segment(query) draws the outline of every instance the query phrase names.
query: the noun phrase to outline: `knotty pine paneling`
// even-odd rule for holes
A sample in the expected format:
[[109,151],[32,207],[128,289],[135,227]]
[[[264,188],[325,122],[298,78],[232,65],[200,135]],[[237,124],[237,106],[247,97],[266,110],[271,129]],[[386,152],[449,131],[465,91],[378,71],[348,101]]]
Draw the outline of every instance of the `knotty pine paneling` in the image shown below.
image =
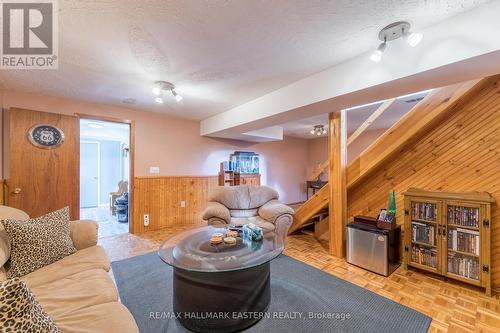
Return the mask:
[[[199,222],[201,219],[201,214],[206,206],[208,201],[208,192],[213,187],[218,186],[218,176],[182,176],[180,177],[136,177],[134,185],[133,216],[133,220],[132,233],[142,233],[146,231],[150,231],[172,226]],[[143,223],[143,218],[144,214],[149,214],[149,226],[145,227]],[[185,207],[181,207],[181,201],[185,201]]]
[[468,102],[457,108],[454,113],[419,141],[404,148],[389,162],[384,163],[361,182],[348,190],[348,217],[360,214],[376,216],[380,208],[386,208],[391,190],[396,191],[397,215],[397,223],[403,224],[404,203],[402,193],[411,187],[432,190],[455,191],[459,192],[478,191],[490,192],[496,201],[492,208],[492,284],[497,290],[500,286],[500,211],[497,206],[500,202],[500,89],[497,81],[492,81],[489,85]]

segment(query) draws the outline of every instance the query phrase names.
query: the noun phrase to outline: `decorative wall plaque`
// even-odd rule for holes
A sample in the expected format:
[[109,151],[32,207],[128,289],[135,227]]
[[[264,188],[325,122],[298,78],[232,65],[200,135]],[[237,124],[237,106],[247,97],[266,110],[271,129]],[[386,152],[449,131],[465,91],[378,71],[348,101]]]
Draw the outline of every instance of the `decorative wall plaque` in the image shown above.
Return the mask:
[[62,130],[55,126],[47,124],[39,124],[32,127],[28,132],[28,138],[33,145],[40,148],[47,149],[52,149],[56,148],[62,144],[64,140],[64,134]]

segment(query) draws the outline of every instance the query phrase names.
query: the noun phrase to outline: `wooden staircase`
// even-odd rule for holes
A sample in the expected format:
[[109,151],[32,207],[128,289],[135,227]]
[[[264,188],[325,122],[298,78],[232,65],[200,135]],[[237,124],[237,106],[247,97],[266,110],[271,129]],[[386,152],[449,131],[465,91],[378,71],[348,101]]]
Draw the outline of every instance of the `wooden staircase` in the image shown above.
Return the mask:
[[[377,168],[391,159],[396,158],[397,153],[413,142],[420,139],[427,133],[432,130],[443,120],[450,116],[457,107],[471,99],[496,77],[489,77],[483,79],[473,80],[436,89],[430,93],[411,110],[389,129],[384,133],[354,160],[348,166],[346,171],[347,183],[347,190],[355,186]],[[289,230],[289,234],[298,230],[308,223],[308,221],[320,211],[328,207],[329,203],[330,188],[328,183],[299,208],[295,212],[294,221]],[[387,109],[394,100],[393,99],[383,103],[379,109],[375,111],[374,115],[370,116],[360,128],[366,129],[381,113]],[[321,164],[312,176],[318,177],[328,166],[328,161]],[[355,138],[348,138],[348,144],[363,132],[357,130]]]
[[329,184],[326,184],[299,208],[296,211],[294,215],[294,220],[292,225],[289,230],[289,233],[293,233],[302,227],[315,215],[320,211],[328,207],[329,201]]

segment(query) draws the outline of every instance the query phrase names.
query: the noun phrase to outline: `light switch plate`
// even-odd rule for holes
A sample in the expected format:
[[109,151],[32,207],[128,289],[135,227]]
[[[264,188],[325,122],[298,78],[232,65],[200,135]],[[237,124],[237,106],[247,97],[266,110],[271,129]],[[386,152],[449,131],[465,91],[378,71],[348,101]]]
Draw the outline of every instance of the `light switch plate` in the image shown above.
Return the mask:
[[185,201],[181,201],[180,203],[180,207],[183,208],[187,207],[186,206],[186,202]]

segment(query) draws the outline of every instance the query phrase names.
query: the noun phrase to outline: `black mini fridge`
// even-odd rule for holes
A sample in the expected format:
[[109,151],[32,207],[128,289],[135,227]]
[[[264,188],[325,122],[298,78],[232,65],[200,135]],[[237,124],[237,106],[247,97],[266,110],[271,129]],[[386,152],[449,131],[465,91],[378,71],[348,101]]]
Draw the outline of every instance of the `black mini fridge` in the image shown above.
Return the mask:
[[347,262],[371,271],[388,277],[400,264],[400,248],[401,226],[397,226],[391,230],[381,229],[371,225],[362,223],[351,223],[347,225]]

